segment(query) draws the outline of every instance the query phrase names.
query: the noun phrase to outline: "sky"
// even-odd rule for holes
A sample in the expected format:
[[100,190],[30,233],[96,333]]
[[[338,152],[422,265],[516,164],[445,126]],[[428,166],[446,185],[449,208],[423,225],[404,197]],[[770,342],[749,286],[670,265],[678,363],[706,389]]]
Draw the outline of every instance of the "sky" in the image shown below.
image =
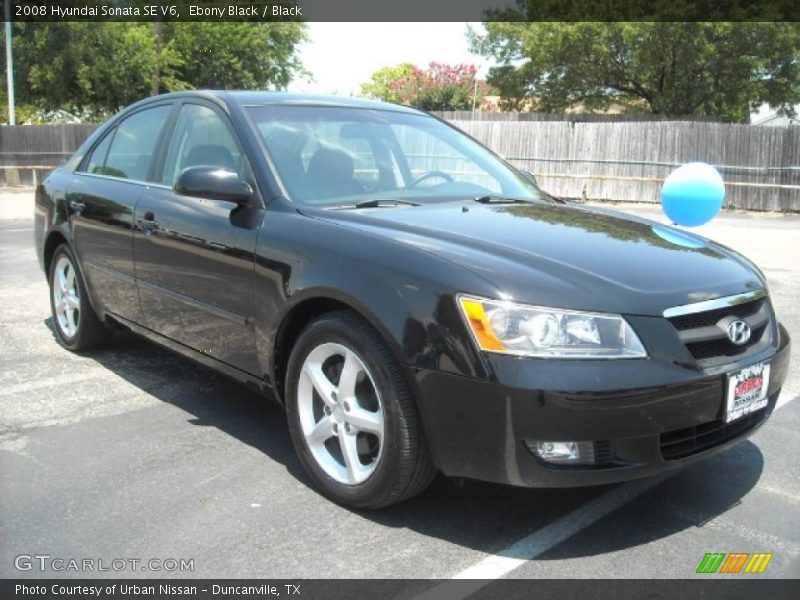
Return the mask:
[[[312,75],[312,82],[298,79],[289,86],[289,91],[311,93],[347,95],[359,95],[361,84],[369,81],[371,74],[382,67],[408,62],[424,68],[432,61],[450,64],[474,64],[479,67],[479,77],[484,77],[487,69],[487,60],[469,52],[466,34],[468,23],[344,23],[310,22],[308,26],[309,42],[303,45],[300,50],[304,66]],[[480,23],[471,24],[480,32]]]

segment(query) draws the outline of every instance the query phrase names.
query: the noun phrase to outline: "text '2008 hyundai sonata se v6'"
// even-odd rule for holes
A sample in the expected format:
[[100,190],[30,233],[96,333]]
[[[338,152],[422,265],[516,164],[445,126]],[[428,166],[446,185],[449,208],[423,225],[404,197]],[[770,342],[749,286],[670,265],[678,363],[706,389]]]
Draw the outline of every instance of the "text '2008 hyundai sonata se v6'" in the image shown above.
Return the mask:
[[768,419],[787,374],[790,339],[775,317],[764,275],[744,257],[703,238],[615,212],[566,204],[540,191],[531,175],[518,171],[470,137],[433,116],[409,108],[362,100],[251,92],[187,92],[149,98],[122,111],[97,130],[64,166],[54,171],[37,189],[35,235],[39,260],[47,276],[57,339],[69,350],[84,351],[102,344],[116,327],[125,327],[275,397],[285,408],[293,443],[311,481],[335,502],[362,508],[385,507],[423,491],[436,474],[523,486],[562,487],[611,483],[653,475],[719,452],[749,435]]

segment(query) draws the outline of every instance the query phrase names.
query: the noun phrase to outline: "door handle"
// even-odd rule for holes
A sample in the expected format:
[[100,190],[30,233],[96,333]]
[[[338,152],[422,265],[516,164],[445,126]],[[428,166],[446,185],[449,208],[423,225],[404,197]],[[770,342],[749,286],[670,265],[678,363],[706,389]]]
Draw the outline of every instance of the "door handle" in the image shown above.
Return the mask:
[[137,225],[146,235],[158,228],[158,224],[156,220],[153,212],[147,211],[149,212],[145,212],[142,219],[137,220]]

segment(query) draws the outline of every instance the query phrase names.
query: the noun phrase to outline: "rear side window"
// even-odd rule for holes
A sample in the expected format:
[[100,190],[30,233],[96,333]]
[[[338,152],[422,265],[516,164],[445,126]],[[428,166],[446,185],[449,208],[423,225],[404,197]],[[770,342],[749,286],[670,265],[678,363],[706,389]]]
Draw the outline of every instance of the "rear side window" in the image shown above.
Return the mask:
[[215,111],[205,106],[194,104],[186,104],[182,108],[176,124],[165,162],[162,183],[173,187],[179,174],[188,167],[201,166],[213,166],[237,172],[241,177],[244,161],[238,145],[226,123]]
[[114,135],[113,129],[95,148],[92,153],[86,168],[86,172],[96,174],[103,174],[103,170],[110,145]]
[[105,140],[97,147],[90,160],[88,172],[141,181],[146,181],[148,169],[161,132],[172,108],[169,104],[141,111],[124,120],[117,128],[115,133],[107,138],[111,140],[107,155],[102,165],[98,163]]

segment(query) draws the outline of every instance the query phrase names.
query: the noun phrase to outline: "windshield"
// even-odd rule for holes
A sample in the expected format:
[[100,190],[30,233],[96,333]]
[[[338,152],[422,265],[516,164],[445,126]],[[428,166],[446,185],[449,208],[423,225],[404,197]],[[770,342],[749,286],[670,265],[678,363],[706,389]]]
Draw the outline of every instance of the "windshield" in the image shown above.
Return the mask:
[[543,200],[545,196],[523,177],[486,149],[465,135],[432,117],[391,111],[335,107],[303,106],[261,106],[248,108],[249,115],[264,143],[283,183],[292,199],[304,204],[323,206],[351,205],[368,200],[398,200],[421,203],[471,198],[488,195],[527,200]]

